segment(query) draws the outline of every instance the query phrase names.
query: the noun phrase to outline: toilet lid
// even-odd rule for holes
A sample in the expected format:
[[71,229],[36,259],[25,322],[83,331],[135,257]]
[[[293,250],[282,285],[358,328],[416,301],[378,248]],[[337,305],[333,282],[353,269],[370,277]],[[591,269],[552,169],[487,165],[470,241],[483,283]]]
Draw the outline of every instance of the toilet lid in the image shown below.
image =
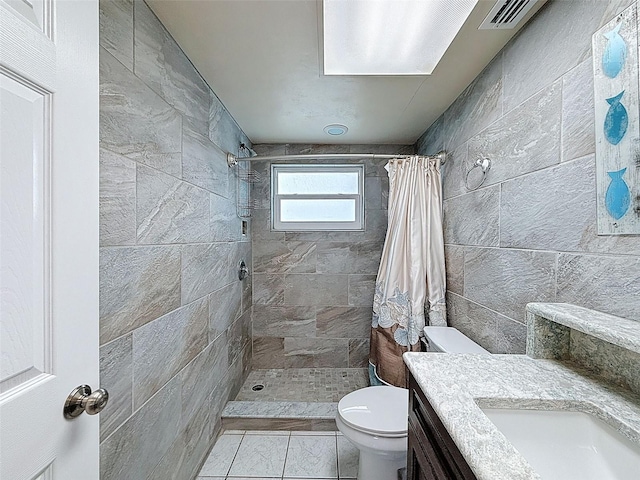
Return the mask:
[[408,426],[408,390],[392,386],[374,386],[357,390],[343,397],[338,404],[338,413],[340,417],[348,426],[361,431],[379,435],[396,436],[406,434]]

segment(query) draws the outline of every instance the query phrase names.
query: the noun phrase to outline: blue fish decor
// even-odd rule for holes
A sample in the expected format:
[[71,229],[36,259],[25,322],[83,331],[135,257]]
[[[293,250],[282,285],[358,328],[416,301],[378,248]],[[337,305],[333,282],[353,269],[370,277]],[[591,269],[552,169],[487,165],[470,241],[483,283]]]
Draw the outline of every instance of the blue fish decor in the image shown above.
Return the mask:
[[626,134],[629,120],[627,110],[621,102],[621,98],[625,94],[624,90],[617,95],[606,99],[610,106],[604,121],[604,130],[605,136],[609,143],[616,145],[621,141]]
[[630,207],[631,197],[629,188],[623,177],[627,169],[626,167],[621,170],[613,172],[607,172],[611,179],[611,181],[607,189],[605,199],[605,203],[607,211],[614,219],[618,220],[624,216]]
[[622,25],[620,22],[614,29],[604,34],[607,39],[607,44],[602,57],[602,68],[605,75],[610,78],[615,78],[621,71],[625,63],[627,52],[627,46],[624,40],[619,33]]

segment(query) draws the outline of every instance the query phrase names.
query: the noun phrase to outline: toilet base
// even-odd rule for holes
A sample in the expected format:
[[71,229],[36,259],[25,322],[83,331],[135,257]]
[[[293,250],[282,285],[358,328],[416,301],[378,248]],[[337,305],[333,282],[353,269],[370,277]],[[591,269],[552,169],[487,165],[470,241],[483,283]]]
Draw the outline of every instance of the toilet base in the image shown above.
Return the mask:
[[398,470],[407,466],[407,456],[406,452],[378,455],[364,449],[360,449],[359,466],[357,480],[398,480]]

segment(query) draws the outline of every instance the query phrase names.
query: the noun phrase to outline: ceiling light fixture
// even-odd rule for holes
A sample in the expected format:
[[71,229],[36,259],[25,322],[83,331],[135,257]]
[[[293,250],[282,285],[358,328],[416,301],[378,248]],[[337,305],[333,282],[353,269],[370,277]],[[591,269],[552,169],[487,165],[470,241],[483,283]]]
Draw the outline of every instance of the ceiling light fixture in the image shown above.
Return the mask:
[[348,130],[348,129],[345,125],[337,124],[331,124],[324,127],[324,132],[332,136],[337,136],[344,135]]
[[426,75],[431,74],[479,0],[323,0],[324,64],[324,75]]

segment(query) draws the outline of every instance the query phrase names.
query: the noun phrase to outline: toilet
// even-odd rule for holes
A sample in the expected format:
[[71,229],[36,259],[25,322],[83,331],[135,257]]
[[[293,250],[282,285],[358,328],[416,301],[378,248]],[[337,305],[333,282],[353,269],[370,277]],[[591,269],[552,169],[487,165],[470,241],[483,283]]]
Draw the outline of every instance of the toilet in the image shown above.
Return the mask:
[[[338,430],[359,449],[360,454],[357,480],[397,480],[398,470],[407,466],[408,389],[391,386],[373,386],[357,390],[346,395],[339,401],[336,422]],[[424,327],[428,352],[463,353],[490,354],[490,353],[453,327]]]

